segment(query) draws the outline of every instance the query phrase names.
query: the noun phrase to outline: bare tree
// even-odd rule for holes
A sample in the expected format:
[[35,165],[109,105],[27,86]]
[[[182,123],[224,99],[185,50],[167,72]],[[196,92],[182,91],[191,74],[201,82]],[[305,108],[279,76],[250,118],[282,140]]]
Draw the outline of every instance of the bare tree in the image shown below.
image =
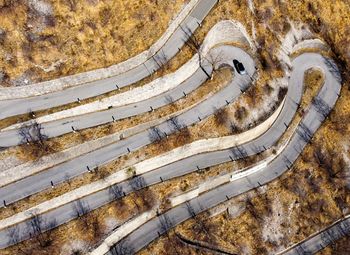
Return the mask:
[[167,104],[171,104],[174,103],[174,98],[170,95],[166,95],[165,98],[165,100]]
[[298,255],[311,255],[311,253],[305,250],[303,246],[302,245],[304,244],[299,244],[301,245],[297,245],[295,248],[296,251]]
[[210,65],[213,71],[213,72],[217,70],[219,68],[219,64],[222,63],[223,59],[224,59],[222,50],[216,53],[218,54],[214,54],[211,50],[211,52],[209,52],[205,58]]
[[318,112],[325,118],[327,117],[331,110],[331,108],[323,99],[318,96],[316,96],[312,101],[312,103],[315,107],[317,111]]
[[83,255],[84,253],[84,251],[80,248],[74,248],[71,253],[70,255]]
[[27,247],[20,244],[21,239],[20,238],[19,229],[18,225],[15,225],[7,230],[8,242],[8,246],[11,246],[17,244],[17,248],[22,254],[27,255],[32,255],[33,253],[32,247],[29,248],[31,249],[27,249]]
[[302,122],[303,123],[300,123],[298,128],[296,129],[296,133],[300,136],[302,140],[304,140],[305,143],[309,143],[311,141],[312,137],[312,133],[310,129]]
[[239,106],[237,110],[236,110],[234,115],[236,119],[240,121],[244,119],[243,118],[247,117],[248,113],[247,109],[243,106]]
[[77,10],[77,0],[69,0],[62,2],[69,7],[71,12],[76,12]]
[[235,159],[245,159],[248,155],[248,154],[244,147],[242,146],[239,146],[232,148],[231,151],[232,154]]
[[7,36],[7,35],[6,31],[0,28],[0,44],[3,44]]
[[191,140],[192,135],[190,129],[189,130],[188,126],[184,126],[177,134],[176,139],[174,142],[174,146],[179,147],[177,146],[181,146],[190,142]]
[[52,237],[51,232],[48,230],[52,229],[57,226],[57,223],[55,219],[48,222],[45,220],[43,220],[42,215],[32,214],[32,218],[27,222],[27,226],[29,231],[29,236],[36,239],[41,247],[44,248],[50,246],[53,240]]
[[121,210],[121,206],[122,208],[125,204],[125,200],[122,198],[126,195],[124,191],[123,190],[123,186],[121,185],[117,185],[117,184],[109,187],[109,194],[112,201],[114,201],[114,204],[117,210]]
[[328,181],[333,182],[335,178],[342,179],[348,177],[344,173],[344,169],[347,167],[343,157],[336,153],[335,151],[323,149],[321,144],[317,144],[317,145],[314,150],[314,154],[313,154],[317,164],[323,169],[326,174]]
[[185,42],[190,48],[192,50],[197,53],[198,53],[199,57],[199,64],[201,65],[202,56],[200,44],[199,40],[197,38],[192,32],[189,27],[185,26],[186,27],[182,27],[180,24],[180,27],[183,32],[186,36],[186,40]]
[[235,134],[239,133],[240,130],[239,127],[232,122],[230,122],[230,130],[231,134]]
[[144,177],[142,176],[137,176],[133,178],[129,181],[129,183],[133,191],[136,191],[141,189],[145,187],[146,187],[146,183]]
[[167,214],[163,214],[158,217],[159,222],[159,226],[160,232],[161,234],[166,233],[172,228],[172,223],[168,215]]
[[330,71],[334,76],[339,83],[343,80],[342,79],[340,71],[337,66],[335,62],[331,59],[324,57],[324,62],[329,69]]
[[191,204],[187,201],[186,200],[185,204],[188,212],[192,219],[193,218],[197,215],[196,214],[195,211]]
[[155,142],[159,142],[163,139],[163,135],[159,128],[157,127],[151,127],[149,130],[149,132],[148,136],[150,140],[152,143]]
[[185,40],[186,45],[188,45],[191,50],[197,53],[199,61],[199,66],[208,78],[211,78],[211,74],[210,76],[207,71],[204,69],[203,64],[203,54],[200,46],[200,42],[198,39],[192,32],[188,27],[184,27],[180,26],[181,30],[183,31],[186,36],[186,42]]
[[169,231],[173,226],[173,224],[170,219],[168,215],[167,214],[163,214],[158,217],[159,222],[159,226],[160,232],[158,232],[159,235],[165,233],[169,243],[170,243],[176,254],[180,254],[179,253],[175,245],[174,244],[172,239],[170,238]]
[[289,159],[287,155],[283,154],[282,153],[283,159],[283,160],[285,163],[288,169],[290,166],[292,166],[293,162]]
[[88,218],[89,230],[93,231],[92,232],[92,234],[95,239],[99,239],[103,234],[103,229],[100,224],[98,215],[94,214],[90,214]]
[[100,238],[103,233],[103,230],[100,225],[98,216],[93,213],[87,214],[91,211],[89,205],[85,202],[80,199],[74,203],[74,207],[73,209],[76,216],[77,217],[81,219],[83,224],[83,231],[91,231],[91,233],[95,239],[96,239]]
[[229,119],[229,115],[226,109],[225,108],[221,108],[219,109],[214,109],[214,119],[217,125],[222,126],[224,126],[228,120]]
[[89,228],[89,223],[88,219],[87,214],[90,210],[89,206],[83,201],[79,199],[73,205],[73,210],[75,217],[76,217],[81,219],[83,224],[83,228],[84,230],[88,230]]
[[169,65],[169,62],[167,57],[163,49],[162,49],[156,53],[153,57],[153,59],[156,63],[162,72],[163,72],[168,69]]
[[19,230],[18,225],[16,225],[12,227],[7,230],[7,235],[9,240],[8,241],[8,245],[10,246],[16,244],[20,241],[19,234]]
[[251,215],[253,218],[259,221],[263,219],[261,217],[258,213],[257,210],[250,197],[248,195],[244,197],[244,201],[246,209]]
[[204,223],[196,213],[194,209],[190,203],[188,202],[186,202],[186,207],[188,212],[195,221],[195,222],[199,227],[200,231],[205,233],[208,237],[210,235],[208,230],[205,224]]
[[18,132],[20,136],[22,139],[22,143],[37,143],[42,146],[43,145],[45,140],[47,140],[48,137],[47,136],[43,134],[41,124],[40,124],[35,121],[28,124],[23,124],[20,128]]
[[[171,110],[175,111],[179,108],[178,107],[174,102],[175,102],[175,99],[169,94],[165,96],[165,102],[167,105],[167,106],[171,108]],[[183,93],[186,98],[187,95],[184,91]]]
[[76,216],[79,217],[81,217],[86,214],[90,211],[90,209],[87,203],[86,203],[80,199],[78,200],[74,203],[74,209],[73,207]]
[[35,121],[32,121],[28,124],[24,124],[19,128],[18,133],[21,139],[21,143],[26,145],[24,148],[26,153],[34,158],[37,158],[45,154],[53,152],[53,147],[48,144],[47,142],[48,136],[43,133],[43,129],[41,125]]
[[328,246],[330,244],[334,242],[333,237],[328,231],[329,230],[324,230],[326,231],[323,231],[320,235],[322,242],[324,246]]
[[178,117],[175,116],[175,117],[170,118],[168,121],[169,124],[172,130],[173,129],[174,131],[178,131],[182,129],[183,128],[183,124],[181,124],[178,118]]
[[[154,202],[154,195],[151,190],[147,187],[147,185],[143,176],[136,176],[129,181],[129,185],[130,185],[133,192],[134,192],[136,196],[142,200],[142,206],[143,206],[148,209],[151,208]],[[140,205],[137,202],[133,200],[133,201],[139,212],[141,209]]]
[[112,199],[115,200],[122,198],[124,195],[123,188],[119,185],[113,185],[109,187],[109,193]]
[[111,248],[111,251],[112,255],[130,255],[134,254],[134,250],[132,246],[129,243],[129,242],[124,239],[123,239]]
[[343,236],[348,236],[349,238],[350,234],[350,224],[348,220],[345,220],[341,222],[338,225],[338,229],[341,233],[342,231]]

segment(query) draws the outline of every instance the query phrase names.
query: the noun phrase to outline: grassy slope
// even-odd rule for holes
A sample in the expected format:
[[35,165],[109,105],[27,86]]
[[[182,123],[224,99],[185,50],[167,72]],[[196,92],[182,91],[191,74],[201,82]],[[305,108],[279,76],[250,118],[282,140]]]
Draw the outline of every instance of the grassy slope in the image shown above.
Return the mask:
[[[211,219],[208,223],[220,238],[227,243],[234,244],[239,251],[247,250],[254,254],[263,254],[280,246],[301,240],[319,228],[328,224],[339,217],[342,211],[350,201],[349,195],[344,183],[341,178],[329,178],[329,172],[316,161],[315,154],[321,147],[321,152],[327,159],[334,158],[332,162],[322,162],[334,169],[339,169],[343,165],[341,158],[342,153],[348,154],[347,145],[343,143],[349,138],[348,131],[350,127],[345,121],[350,115],[350,92],[343,88],[342,96],[330,118],[316,135],[314,144],[308,147],[298,161],[294,169],[284,176],[281,181],[277,181],[268,186],[268,192],[261,194],[257,194],[252,200],[254,207],[261,215],[261,219],[256,219],[251,208],[235,219],[229,219],[223,214]],[[208,29],[219,20],[230,18],[238,20],[244,24],[251,33],[251,23],[253,19],[257,32],[257,40],[263,48],[261,54],[268,64],[269,69],[275,70],[275,59],[267,52],[275,52],[279,44],[274,34],[284,34],[288,29],[287,17],[291,20],[305,22],[312,25],[313,29],[332,46],[333,51],[337,53],[343,68],[349,65],[349,45],[347,41],[349,32],[347,28],[349,24],[349,8],[344,1],[337,1],[331,5],[320,0],[316,1],[288,1],[277,8],[279,1],[254,1],[256,9],[256,18],[249,13],[246,1],[223,0],[207,19],[199,33],[199,37],[203,36]],[[271,212],[280,211],[290,213],[290,218],[279,225],[283,238],[277,241],[266,240],[257,242],[256,240],[262,240],[262,233],[265,221],[271,220]],[[161,252],[170,251],[164,243],[156,242],[141,254],[149,254],[153,251]],[[261,22],[262,18],[273,30],[267,30]],[[288,233],[287,227],[292,227],[292,232]],[[277,204],[279,209],[271,208]],[[347,86],[348,81],[344,81]]]
[[[67,0],[55,1],[47,1],[51,6],[53,12],[47,11],[43,15],[25,1],[15,1],[5,0],[0,3],[0,28],[5,31],[0,40],[1,48],[0,70],[7,74],[7,86],[9,81],[15,79],[24,74],[33,81],[39,81],[46,80],[108,66],[125,60],[148,48],[164,33],[172,17],[176,15],[186,1],[182,0],[176,1],[172,0],[152,1],[145,0],[113,1],[109,0],[99,1],[92,0],[86,1]],[[47,68],[53,63],[57,64],[55,69],[45,73],[38,65]],[[156,23],[156,29],[152,29]]]

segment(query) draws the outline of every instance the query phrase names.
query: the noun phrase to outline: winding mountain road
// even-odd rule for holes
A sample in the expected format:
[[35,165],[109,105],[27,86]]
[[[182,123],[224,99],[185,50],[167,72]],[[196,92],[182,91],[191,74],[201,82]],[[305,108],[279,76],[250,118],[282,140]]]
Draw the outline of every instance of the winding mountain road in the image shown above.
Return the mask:
[[[128,151],[133,151],[152,143],[152,139],[149,134],[151,131],[147,130],[102,148],[83,155],[59,165],[22,179],[16,182],[0,187],[0,200],[4,201],[9,204],[51,187],[51,181],[55,184],[60,183],[86,172],[90,169],[103,165],[119,157],[128,153]],[[248,75],[235,75],[230,83],[211,97],[178,116],[175,123],[171,121],[167,121],[157,126],[161,133],[171,134],[179,128],[175,125],[183,127],[192,125],[205,118],[213,114],[215,111],[234,101],[243,91],[247,89],[251,82],[250,77],[254,75],[255,71],[254,63],[249,55],[239,48],[231,46],[220,46],[212,50],[212,54],[224,54],[225,58],[218,64],[223,66],[232,65],[232,60],[237,59],[245,64]],[[196,86],[208,78],[206,74],[199,68],[200,71],[195,73],[194,79],[188,79],[187,87]],[[176,98],[178,94],[182,94],[182,90],[175,89],[171,95],[172,97]],[[209,74],[212,72],[212,66],[203,64]]]
[[[306,53],[296,58],[293,62],[294,69],[289,82],[289,89],[281,113],[273,125],[265,134],[250,142],[228,150],[206,153],[183,159],[142,175],[144,182],[141,188],[160,182],[160,176],[165,180],[197,170],[197,165],[201,168],[218,164],[231,160],[253,155],[270,147],[279,139],[294,116],[302,96],[304,72],[311,68],[319,68],[325,73],[325,82],[317,97],[323,104],[320,110],[320,104],[313,103],[286,147],[268,167],[247,177],[235,180],[199,196],[188,203],[196,214],[212,207],[224,201],[229,197],[235,196],[273,180],[285,172],[297,158],[304,147],[322,122],[337,100],[341,85],[338,77],[334,75],[336,70],[330,70],[323,56],[313,53]],[[118,245],[126,245],[136,251],[140,249],[159,236],[158,232],[163,233],[159,219],[166,218],[171,222],[168,227],[172,227],[191,217],[187,206],[183,204],[170,210],[164,214],[151,220],[132,233]],[[47,222],[51,219],[56,219],[56,224],[62,224],[77,216],[74,212],[77,203],[73,202],[43,214],[42,219]],[[109,202],[113,199],[109,190],[103,190],[80,199],[91,210]],[[10,244],[8,234],[13,228],[19,233],[20,239],[28,239],[28,225],[24,222],[13,227],[0,231],[0,247],[5,247]],[[118,185],[126,194],[133,191],[133,179]],[[249,72],[253,72],[254,68],[253,60],[247,55],[244,59],[238,59],[245,64]],[[236,87],[237,97],[241,92],[237,85],[232,87],[228,86],[232,90]],[[168,131],[169,125],[158,127],[164,132]],[[231,84],[243,78],[237,74]],[[224,46],[227,50],[232,50],[231,46]],[[229,51],[232,57],[236,58],[233,52]],[[241,80],[239,84],[247,80]],[[197,113],[193,118],[195,121]]]
[[[137,252],[171,228],[192,217],[233,197],[265,184],[279,177],[290,168],[331,110],[336,102],[340,92],[341,84],[337,68],[330,60],[316,53],[305,53],[292,60],[293,70],[289,80],[288,91],[280,114],[269,130],[262,135],[248,142],[229,149],[199,154],[179,160],[115,185],[126,194],[180,176],[208,167],[254,155],[272,147],[280,138],[294,118],[303,94],[304,73],[311,68],[319,68],[324,73],[325,81],[320,91],[297,127],[289,142],[279,155],[263,169],[220,186],[173,208],[145,223],[112,248],[109,254],[115,254],[119,248],[126,248],[133,252]],[[92,82],[79,86],[35,97],[0,101],[0,119],[26,113],[30,110],[37,111],[77,101],[77,94],[80,100],[96,96],[131,84],[148,76],[161,66],[162,61],[167,61],[175,55],[217,2],[217,0],[200,0],[199,2],[158,52],[144,63],[120,75]],[[141,148],[153,142],[149,129],[134,135],[17,181],[0,188],[0,199],[10,204],[51,187],[52,183],[57,184],[82,174],[95,167],[103,165],[127,153]],[[223,55],[224,57],[218,65],[222,67],[229,65],[234,73],[233,79],[222,89],[206,100],[196,105],[176,118],[162,123],[156,127],[161,134],[171,134],[186,126],[192,125],[213,114],[216,110],[234,102],[251,84],[251,78],[256,72],[254,61],[244,50],[233,46],[221,45],[210,50],[213,55]],[[170,103],[169,98],[176,100],[193,91],[206,81],[213,70],[213,66],[204,58],[201,67],[191,77],[170,91],[137,103],[107,110],[45,123],[43,127],[46,135],[52,137],[64,134],[72,131],[72,126],[76,129],[82,129],[110,122],[112,117],[116,120],[143,113]],[[47,230],[67,222],[77,217],[77,201],[73,201],[48,211],[40,215],[43,230]],[[31,237],[30,221],[27,220],[6,228],[0,228],[0,249]],[[110,188],[86,195],[78,201],[90,211],[116,199]],[[8,147],[24,142],[18,135],[18,130],[10,130],[0,133],[0,147]],[[243,63],[247,71],[247,75],[239,75],[232,66],[233,58]],[[321,236],[316,236],[305,243],[312,247],[318,247]],[[291,250],[289,254],[294,254],[295,250]],[[189,32],[184,32],[183,28],[188,29]],[[51,220],[55,219],[54,225]]]
[[[281,153],[277,156],[275,160],[264,169],[246,177],[234,180],[191,200],[187,204],[182,204],[149,221],[133,232],[126,238],[112,248],[109,254],[115,254],[121,248],[126,248],[133,252],[137,252],[158,237],[173,227],[201,212],[213,207],[232,197],[237,196],[267,183],[275,179],[280,176],[290,168],[314,134],[320,126],[333,107],[337,100],[341,87],[340,81],[334,66],[330,69],[328,62],[322,56],[312,53],[306,53],[293,60],[293,72],[290,78],[288,92],[285,106],[275,127],[271,129],[261,137],[249,143],[242,145],[242,149],[249,155],[256,153],[257,148],[261,148],[260,146],[268,144],[270,140],[275,140],[283,126],[287,126],[293,117],[301,97],[304,72],[310,68],[319,68],[325,73],[325,81],[324,85],[319,92],[316,98],[316,103],[311,104],[307,113],[299,124],[289,143]],[[320,104],[318,100],[323,101]]]

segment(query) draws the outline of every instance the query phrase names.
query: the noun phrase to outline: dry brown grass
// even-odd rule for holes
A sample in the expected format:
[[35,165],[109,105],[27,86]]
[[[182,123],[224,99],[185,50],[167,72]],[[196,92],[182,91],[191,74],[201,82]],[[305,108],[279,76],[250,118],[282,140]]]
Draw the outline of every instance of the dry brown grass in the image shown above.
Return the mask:
[[303,99],[300,104],[300,108],[304,109],[308,106],[314,96],[316,96],[322,86],[324,82],[324,76],[322,72],[320,70],[316,69],[310,69],[305,73],[304,82],[304,88]]
[[[6,34],[1,42],[1,51],[5,57],[1,60],[2,71],[6,72],[7,84],[12,80],[24,74],[32,80],[37,82],[108,66],[125,60],[150,47],[166,30],[170,21],[180,10],[185,0],[174,1],[170,0],[158,1],[135,0],[127,1],[72,1],[68,0],[60,1],[44,1],[52,6],[53,14],[42,14],[25,1],[0,1],[1,9],[0,13],[1,27]],[[43,71],[39,66],[47,67],[60,60],[55,69],[48,72]],[[156,23],[158,29],[149,29]]]

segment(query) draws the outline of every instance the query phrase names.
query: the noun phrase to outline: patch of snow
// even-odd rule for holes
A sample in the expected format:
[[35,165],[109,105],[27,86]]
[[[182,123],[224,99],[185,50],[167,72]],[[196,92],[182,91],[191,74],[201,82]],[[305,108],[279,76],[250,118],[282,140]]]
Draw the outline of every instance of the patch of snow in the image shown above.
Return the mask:
[[[267,192],[268,188],[268,186],[267,185],[263,185],[263,186],[257,188],[258,192],[261,194],[265,194]],[[267,162],[270,163],[271,163],[272,159],[275,159],[275,155],[274,157],[273,155],[269,157]],[[277,152],[279,153],[276,153],[277,156],[280,152]],[[284,148],[284,146],[281,147]]]
[[253,14],[255,15],[255,7],[253,1],[254,0],[247,0],[248,2],[248,6],[250,10],[252,13]]
[[38,68],[39,68],[45,72],[47,73],[50,72],[55,71],[61,64],[65,62],[65,61],[61,59],[59,60],[58,60],[52,63],[51,64],[50,66],[46,67],[36,64],[33,65]]
[[172,207],[174,207],[185,202],[190,200],[198,196],[199,194],[199,189],[197,188],[192,190],[191,190],[181,194],[182,195],[170,197],[169,199]]
[[257,42],[256,30],[255,26],[254,21],[251,22],[252,28],[252,36],[253,42]]
[[325,51],[329,49],[329,48],[326,44],[326,43],[317,38],[315,39],[310,39],[302,41],[293,46],[292,51],[292,52],[296,52],[302,49],[314,49],[325,50]]
[[99,255],[104,254],[108,252],[111,246],[112,246],[118,242],[127,235],[156,216],[157,214],[157,207],[156,207],[151,210],[145,212],[130,220],[122,225],[111,234],[103,241],[101,245],[100,245],[89,253],[87,254],[94,255]]
[[104,220],[105,232],[108,233],[112,231],[114,229],[120,225],[120,222],[116,219],[112,217],[109,217]]
[[18,158],[15,156],[10,156],[0,160],[0,172],[2,172],[10,168],[20,165],[20,164],[24,162],[22,161]]
[[32,84],[30,76],[28,73],[24,73],[24,74],[20,76],[15,79],[14,78],[11,82],[14,86],[19,87],[29,85],[31,82]]
[[31,8],[39,14],[46,16],[52,15],[53,13],[53,9],[51,5],[51,4],[41,0],[29,0],[28,3]]
[[[279,53],[277,56],[281,63],[284,64],[288,65],[290,68],[291,64],[290,56],[293,51],[293,47],[300,42],[304,40],[313,39],[316,37],[313,34],[305,24],[297,24],[289,21],[291,28],[290,30],[282,40],[281,38],[281,45]],[[285,67],[284,65],[285,69],[289,69]]]
[[227,212],[231,219],[238,217],[245,210],[245,206],[244,203],[237,198],[233,198],[218,205],[208,210],[209,216],[207,217],[212,218],[216,216],[225,212]]
[[81,240],[76,240],[72,241],[68,241],[70,242],[63,245],[61,250],[60,255],[70,255],[77,251],[79,251],[83,254],[87,254],[86,253],[88,250],[88,244],[85,242]]
[[262,235],[263,240],[266,242],[271,242],[275,244],[280,245],[281,241],[284,236],[282,232],[282,223],[289,219],[285,219],[285,212],[278,196],[273,200],[271,208],[273,214],[269,217],[266,217],[263,224]]
[[228,213],[231,219],[232,218],[236,218],[240,216],[245,210],[245,206],[243,204],[239,203],[238,204],[234,204],[228,207]]
[[13,55],[10,53],[6,52],[5,55],[5,60],[8,62],[12,60],[13,60]]
[[345,181],[348,188],[350,188],[350,164],[349,149],[349,145],[347,144],[343,144],[343,149],[344,147],[342,154],[345,162],[347,166],[345,176],[343,177]]
[[240,247],[240,254],[243,255],[251,255],[252,253],[250,249],[251,248],[246,245],[242,247]]
[[3,82],[5,78],[5,74],[4,71],[0,71],[0,83],[2,83]]
[[232,123],[241,129],[245,129],[249,128],[251,124],[258,120],[267,113],[271,111],[272,107],[277,103],[279,90],[280,88],[284,88],[288,86],[288,77],[284,77],[272,80],[268,84],[273,88],[272,92],[268,95],[269,94],[265,94],[262,98],[261,103],[257,106],[256,104],[252,107],[248,105],[243,97],[239,98],[237,101],[238,105],[246,108],[248,116],[241,120],[236,119],[233,115],[232,118],[235,121]]

